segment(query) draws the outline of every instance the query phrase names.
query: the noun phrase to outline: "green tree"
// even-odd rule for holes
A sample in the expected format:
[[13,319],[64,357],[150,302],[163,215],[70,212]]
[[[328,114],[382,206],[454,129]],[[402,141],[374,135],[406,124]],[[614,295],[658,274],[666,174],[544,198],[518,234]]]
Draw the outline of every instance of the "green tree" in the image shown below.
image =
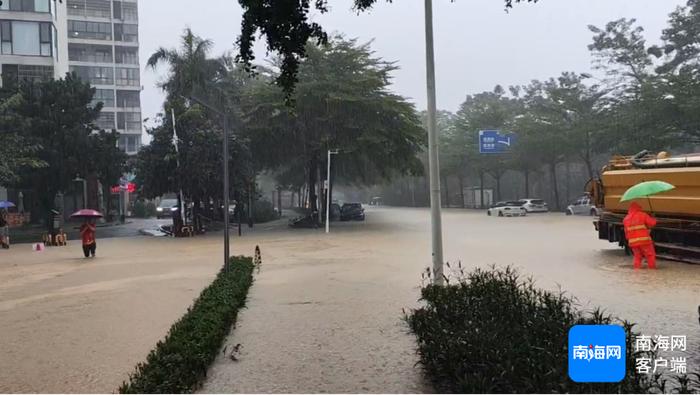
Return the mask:
[[315,189],[320,176],[325,179],[326,150],[338,148],[342,151],[334,161],[338,178],[351,183],[371,184],[394,175],[420,171],[420,161],[415,157],[425,144],[425,135],[413,106],[403,98],[388,91],[390,73],[396,69],[395,65],[374,57],[369,45],[338,37],[329,41],[328,45],[309,45],[299,71],[300,80],[293,97],[296,106],[291,110],[286,106],[284,92],[276,87],[265,84],[254,85],[244,101],[245,129],[255,153],[266,151],[259,159],[262,167],[270,170],[302,164],[306,174],[310,208],[314,211],[318,210]]
[[38,152],[41,147],[23,132],[28,126],[28,119],[22,116],[17,112],[23,101],[22,94],[15,92],[4,91],[0,93],[0,140],[3,144],[0,144],[0,185],[6,185],[19,182],[23,170],[43,167],[47,165],[37,157]]
[[515,122],[520,112],[521,102],[516,98],[508,96],[500,85],[495,87],[493,91],[480,93],[475,95],[468,95],[458,111],[455,127],[466,147],[466,157],[471,158],[470,162],[480,180],[480,188],[484,190],[483,179],[484,173],[489,174],[494,180],[496,184],[496,200],[500,200],[502,196],[501,189],[501,180],[506,171],[512,167],[512,158],[511,154],[497,155],[479,154],[478,135],[480,130],[501,130],[505,132],[514,131]]
[[210,58],[209,54],[213,43],[195,35],[190,28],[186,28],[182,36],[179,49],[168,49],[161,47],[148,58],[147,67],[155,69],[162,63],[168,64],[169,70],[168,77],[157,85],[167,93],[169,102],[182,100],[182,96],[187,97],[196,91],[200,91],[211,85],[215,79],[227,73],[224,60]]
[[[238,59],[242,61],[248,69],[254,69],[253,63],[254,59],[253,47],[258,32],[266,41],[268,51],[280,54],[280,72],[276,79],[278,85],[282,87],[287,96],[291,95],[298,80],[298,74],[301,60],[308,55],[309,41],[313,41],[317,44],[324,44],[328,42],[328,37],[322,26],[309,20],[309,14],[314,8],[321,13],[328,12],[327,0],[238,0],[243,10],[243,19],[241,27],[241,33],[237,41],[239,49]],[[353,8],[359,12],[368,11],[378,0],[353,0]],[[526,2],[534,2],[538,0],[503,0],[506,8],[512,7],[513,3]]]
[[91,103],[95,91],[88,83],[80,81],[74,74],[67,74],[65,78],[32,84],[26,83],[21,85],[20,90],[23,100],[17,111],[19,116],[28,121],[25,132],[32,140],[41,144],[36,157],[47,165],[22,174],[23,182],[35,187],[40,197],[40,204],[47,216],[47,221],[49,228],[52,222],[48,218],[50,210],[54,208],[54,201],[57,193],[67,191],[74,177],[78,174],[85,174],[90,162],[90,151],[95,148],[90,143],[90,136],[96,128],[93,123],[100,114],[101,103],[93,107]]
[[[85,175],[95,173],[102,186],[105,194],[110,194],[110,186],[118,184],[119,178],[128,170],[127,162],[128,156],[121,150],[117,146],[119,135],[116,131],[104,131],[104,130],[90,135],[88,141],[88,160],[85,167]],[[110,216],[112,199],[106,198],[106,215]]]

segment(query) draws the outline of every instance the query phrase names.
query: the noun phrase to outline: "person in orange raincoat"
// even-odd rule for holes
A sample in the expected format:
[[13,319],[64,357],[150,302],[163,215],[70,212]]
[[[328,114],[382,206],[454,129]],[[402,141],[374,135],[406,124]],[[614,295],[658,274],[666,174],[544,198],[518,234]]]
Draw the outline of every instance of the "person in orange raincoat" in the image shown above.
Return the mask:
[[81,225],[80,230],[82,241],[82,246],[85,258],[87,258],[91,255],[94,259],[96,251],[96,243],[95,236],[96,226],[91,220],[87,220]]
[[644,212],[638,203],[634,202],[630,206],[629,210],[623,221],[625,233],[628,245],[632,251],[634,256],[634,268],[637,269],[641,268],[642,258],[645,258],[650,269],[656,269],[656,255],[653,241],[650,234],[650,229],[654,227],[657,223],[656,219]]

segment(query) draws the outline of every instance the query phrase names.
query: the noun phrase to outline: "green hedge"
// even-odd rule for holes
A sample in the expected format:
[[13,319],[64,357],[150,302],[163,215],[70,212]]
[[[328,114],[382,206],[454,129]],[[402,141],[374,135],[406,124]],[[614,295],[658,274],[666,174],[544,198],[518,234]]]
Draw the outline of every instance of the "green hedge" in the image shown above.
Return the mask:
[[[596,311],[586,314],[577,310],[574,299],[559,293],[552,293],[535,288],[532,279],[521,279],[518,273],[511,268],[499,269],[493,267],[487,270],[477,269],[465,275],[459,268],[458,278],[443,286],[428,285],[423,287],[421,293],[425,306],[409,312],[405,317],[413,333],[417,336],[420,361],[426,373],[438,392],[461,393],[639,393],[668,391],[672,387],[677,392],[700,390],[694,374],[673,379],[638,374],[635,369],[635,359],[640,356],[654,357],[653,353],[634,352],[634,339],[637,334],[632,332],[633,324],[617,320]],[[569,329],[575,324],[604,324],[619,323],[627,330],[627,375],[621,383],[579,384],[568,379],[568,363],[567,342]]]
[[212,284],[202,291],[198,298],[182,318],[173,325],[164,339],[158,342],[145,361],[137,365],[128,382],[124,382],[117,390],[121,393],[192,393],[199,387],[206,376],[207,370],[215,358],[236,319],[239,309],[244,306],[248,290],[252,283],[254,264],[251,257],[231,257],[229,271],[221,270]]

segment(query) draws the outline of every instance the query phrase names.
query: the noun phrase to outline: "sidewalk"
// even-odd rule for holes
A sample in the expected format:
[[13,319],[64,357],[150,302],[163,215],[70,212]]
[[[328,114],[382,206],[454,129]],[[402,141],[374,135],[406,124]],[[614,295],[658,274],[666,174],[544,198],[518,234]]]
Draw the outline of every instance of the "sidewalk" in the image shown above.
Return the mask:
[[[333,393],[374,392],[405,393],[430,392],[423,382],[415,351],[414,339],[402,320],[402,309],[417,305],[419,276],[422,264],[412,247],[396,249],[394,238],[383,235],[383,229],[369,223],[343,223],[328,236],[318,230],[295,229],[293,242],[287,235],[261,244],[263,264],[250,293],[246,309],[241,312],[237,327],[225,342],[228,355],[220,354],[208,373],[208,379],[201,391],[205,393],[310,393],[329,392]],[[231,360],[230,351],[237,343],[242,345],[236,361]]]

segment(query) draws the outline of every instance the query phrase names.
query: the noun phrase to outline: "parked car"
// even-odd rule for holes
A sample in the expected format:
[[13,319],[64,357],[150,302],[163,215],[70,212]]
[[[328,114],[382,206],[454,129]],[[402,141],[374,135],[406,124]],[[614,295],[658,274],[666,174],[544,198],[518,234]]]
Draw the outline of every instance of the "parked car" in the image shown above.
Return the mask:
[[160,203],[156,209],[157,217],[158,219],[167,218],[172,218],[172,213],[178,210],[177,204],[177,199],[162,199]]
[[567,207],[566,211],[566,215],[586,215],[595,216],[599,215],[599,210],[593,203],[592,198],[588,195],[584,195],[579,198],[574,202]]
[[490,207],[487,211],[487,215],[492,216],[506,217],[521,216],[526,216],[527,212],[520,202],[516,201],[501,201],[503,202],[498,202]]
[[365,221],[365,213],[361,203],[344,203],[341,208],[340,217],[341,221],[347,221],[354,220]]
[[329,214],[331,222],[332,221],[336,221],[340,219],[341,215],[341,209],[340,205],[336,203],[332,203],[330,206],[330,210]]
[[548,212],[549,210],[547,203],[541,199],[522,199],[518,201],[526,211],[527,213],[542,212]]

